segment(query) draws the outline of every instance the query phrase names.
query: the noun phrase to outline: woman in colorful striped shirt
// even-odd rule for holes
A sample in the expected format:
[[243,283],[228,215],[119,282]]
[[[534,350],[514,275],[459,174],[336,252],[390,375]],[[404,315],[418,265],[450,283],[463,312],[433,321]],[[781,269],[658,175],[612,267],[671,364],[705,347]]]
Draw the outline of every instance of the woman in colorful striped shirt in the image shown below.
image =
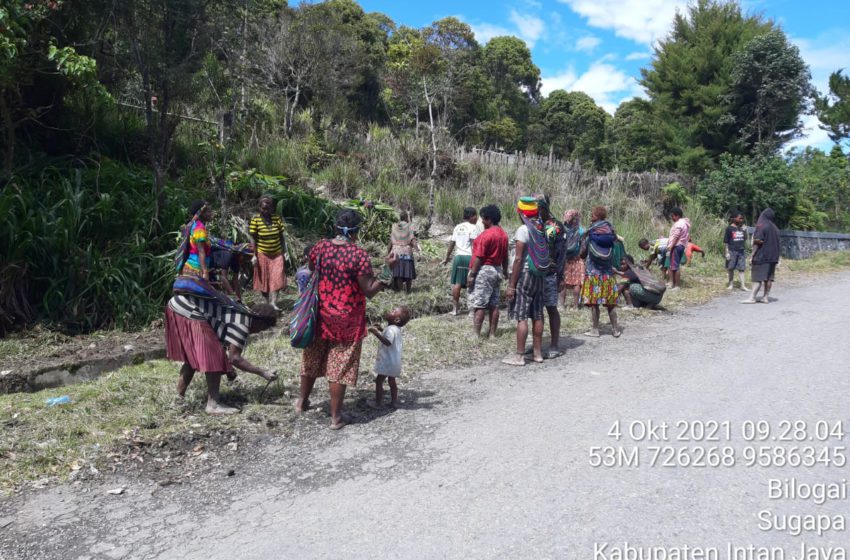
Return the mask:
[[287,283],[286,279],[283,252],[284,241],[283,237],[284,223],[280,216],[273,214],[274,203],[270,195],[263,195],[260,200],[259,213],[250,220],[249,233],[253,237],[256,248],[255,256],[253,260],[254,268],[254,289],[261,292],[267,301],[279,310],[276,304],[277,291],[286,288]]
[[204,200],[196,200],[189,206],[189,214],[193,217],[188,226],[188,242],[189,246],[188,255],[181,270],[180,274],[195,276],[209,279],[209,271],[211,251],[211,244],[205,224],[209,222],[213,216],[212,208]]

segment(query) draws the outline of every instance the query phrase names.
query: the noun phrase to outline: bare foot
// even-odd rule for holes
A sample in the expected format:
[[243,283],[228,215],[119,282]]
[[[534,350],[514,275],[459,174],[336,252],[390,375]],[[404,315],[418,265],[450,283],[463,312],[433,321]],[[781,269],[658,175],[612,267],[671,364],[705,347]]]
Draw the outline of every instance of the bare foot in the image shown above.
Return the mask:
[[230,415],[238,413],[239,409],[223,405],[215,401],[210,400],[206,403],[205,412],[210,415]]
[[309,399],[302,399],[298,398],[295,403],[295,413],[299,415],[305,411],[309,409],[310,403]]
[[525,366],[525,360],[523,354],[516,353],[508,356],[502,359],[502,363],[509,365],[518,366]]
[[346,426],[349,422],[345,417],[341,417],[336,420],[332,420],[329,426],[330,430],[339,430]]
[[544,359],[542,355],[538,356],[533,356],[532,361],[539,364],[544,362]]
[[592,329],[584,333],[584,336],[599,338],[600,334],[598,329]]
[[621,329],[618,327],[614,327],[613,330],[613,335],[615,338],[619,338],[620,337],[622,333],[622,329]]

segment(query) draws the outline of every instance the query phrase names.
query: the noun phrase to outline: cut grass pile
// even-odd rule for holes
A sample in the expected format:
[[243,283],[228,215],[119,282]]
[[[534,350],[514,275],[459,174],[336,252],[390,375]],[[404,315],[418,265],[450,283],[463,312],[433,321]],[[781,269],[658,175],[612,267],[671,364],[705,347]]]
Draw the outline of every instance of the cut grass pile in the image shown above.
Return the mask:
[[[228,431],[244,434],[263,432],[285,434],[294,411],[290,401],[297,393],[301,357],[279,330],[251,343],[246,355],[260,365],[279,368],[281,378],[260,397],[265,382],[249,374],[241,373],[239,390],[223,389],[224,399],[243,408],[242,413],[231,417],[210,417],[203,414],[205,387],[202,379],[196,379],[188,395],[189,411],[172,407],[178,364],[160,361],[122,368],[95,381],[36,393],[0,395],[0,489],[8,493],[29,483],[42,484],[62,480],[78,470],[94,467],[102,471],[124,458],[121,452],[136,440],[151,442],[192,431]],[[404,392],[405,380],[431,370],[464,367],[500,358],[513,350],[515,329],[504,312],[498,338],[477,341],[472,334],[469,317],[427,316],[416,319],[405,328],[404,373],[400,384]],[[384,292],[369,303],[370,317],[401,303],[438,312],[450,306],[446,269],[434,261],[420,265],[420,279],[411,295]],[[705,302],[725,292],[725,272],[717,255],[704,258],[696,257],[683,274],[686,289],[666,294],[663,304],[666,312]],[[850,268],[850,253],[828,253],[803,261],[783,261],[778,274],[779,292],[784,284],[805,281],[813,274]],[[587,311],[562,312],[562,334],[579,334],[590,325]],[[372,336],[364,342],[360,387],[368,387],[378,343]],[[658,312],[638,310],[619,312],[623,322],[635,321]],[[72,402],[50,408],[45,400],[67,394]],[[318,386],[319,400],[325,399],[325,388]],[[7,356],[13,352],[4,346]]]

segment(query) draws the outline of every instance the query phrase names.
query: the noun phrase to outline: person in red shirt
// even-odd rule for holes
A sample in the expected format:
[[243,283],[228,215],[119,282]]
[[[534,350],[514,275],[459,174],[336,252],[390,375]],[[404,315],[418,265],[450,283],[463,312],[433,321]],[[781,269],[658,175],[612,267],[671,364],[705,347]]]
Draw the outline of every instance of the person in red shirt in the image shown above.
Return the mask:
[[508,235],[499,225],[501,218],[500,210],[494,205],[487,205],[478,212],[486,230],[473,241],[473,250],[467,282],[469,297],[469,305],[474,311],[474,328],[476,335],[480,336],[485,316],[489,314],[489,327],[488,336],[495,336],[500,314],[499,310],[501,281],[508,274]]

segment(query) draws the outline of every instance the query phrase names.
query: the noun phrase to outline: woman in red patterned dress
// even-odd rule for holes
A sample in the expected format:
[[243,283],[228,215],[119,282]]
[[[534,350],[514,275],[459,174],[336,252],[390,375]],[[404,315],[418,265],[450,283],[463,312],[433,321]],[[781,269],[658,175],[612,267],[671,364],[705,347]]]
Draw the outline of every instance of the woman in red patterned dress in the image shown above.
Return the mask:
[[[308,409],[310,396],[317,377],[327,377],[330,391],[331,429],[340,429],[347,424],[341,413],[347,385],[356,385],[363,340],[367,335],[366,312],[366,298],[371,298],[383,289],[384,285],[375,278],[368,253],[356,244],[361,217],[354,210],[343,210],[337,215],[335,226],[338,234],[334,239],[320,241],[309,254],[309,268],[318,272],[318,296],[319,302],[318,331],[314,340],[304,351],[302,359],[300,397],[296,402],[296,414]],[[385,260],[390,267],[395,263],[396,258],[391,255]]]

